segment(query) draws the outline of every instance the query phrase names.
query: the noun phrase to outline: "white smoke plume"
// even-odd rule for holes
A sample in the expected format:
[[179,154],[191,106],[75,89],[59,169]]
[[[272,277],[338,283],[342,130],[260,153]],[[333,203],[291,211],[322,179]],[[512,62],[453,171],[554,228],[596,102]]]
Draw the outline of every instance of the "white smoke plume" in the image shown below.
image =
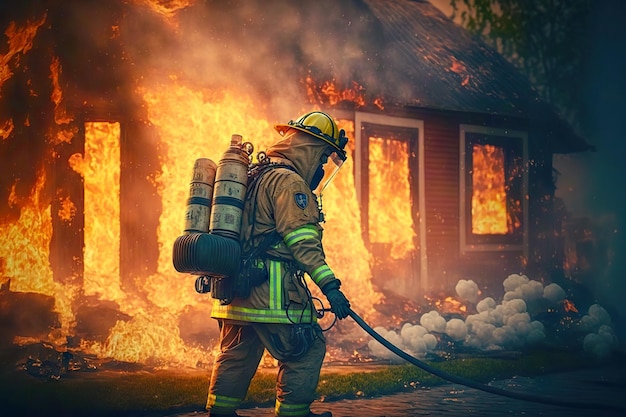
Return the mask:
[[[394,345],[413,356],[423,358],[428,352],[432,352],[435,348],[437,344],[437,340],[435,336],[429,333],[427,329],[420,325],[413,325],[409,323],[405,323],[402,327],[399,333],[392,330],[388,330],[382,327],[376,327],[374,330]],[[390,351],[376,340],[369,340],[368,346],[372,355],[382,359],[399,360],[400,358]]]
[[[528,307],[531,303],[553,308],[565,300],[567,294],[559,285],[554,283],[544,286],[540,281],[532,280],[525,275],[511,274],[503,281],[504,295],[499,305],[493,297],[480,298],[481,291],[473,280],[459,280],[455,288],[458,297],[465,302],[475,305],[476,313],[467,315],[464,320],[456,317],[447,320],[435,309],[420,316],[420,325],[404,324],[399,332],[381,327],[375,329],[392,343],[413,356],[422,357],[434,351],[441,337],[445,335],[456,344],[484,351],[518,349],[542,343],[546,338],[546,328],[541,321],[533,319]],[[618,344],[616,335],[612,327],[609,313],[601,305],[595,304],[589,308],[589,312],[579,320],[578,327],[571,331],[579,330],[586,333],[582,341],[584,351],[600,359],[611,353]],[[368,345],[373,356],[386,359],[399,359],[396,355],[390,352],[377,341],[371,340]]]
[[470,280],[466,280],[460,279],[455,287],[456,294],[463,300],[473,303],[475,303],[479,300],[480,292],[478,286],[474,281]]
[[588,333],[584,338],[583,343],[584,350],[594,356],[599,358],[606,357],[618,345],[618,341],[614,331],[611,325],[611,319],[609,314],[603,307],[598,304],[594,304],[589,307],[587,314],[580,319],[580,329]]
[[440,315],[436,310],[433,310],[428,313],[422,315],[420,319],[420,324],[430,332],[436,332],[441,333],[445,332],[446,326],[446,322],[445,318]]
[[566,296],[565,292],[558,284],[552,283],[545,286],[543,293],[543,297],[548,300],[555,304],[562,302]]

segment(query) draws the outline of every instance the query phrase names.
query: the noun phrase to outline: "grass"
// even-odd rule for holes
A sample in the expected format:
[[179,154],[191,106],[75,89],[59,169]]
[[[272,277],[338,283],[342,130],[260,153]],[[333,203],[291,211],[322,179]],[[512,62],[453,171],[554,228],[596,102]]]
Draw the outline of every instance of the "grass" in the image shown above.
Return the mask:
[[[22,371],[11,370],[0,374],[0,413],[4,415],[39,416],[102,416],[106,415],[127,416],[162,416],[203,410],[208,389],[209,371],[188,370],[169,370],[126,372],[117,371],[71,372],[56,381],[33,377]],[[318,391],[320,397],[327,401],[345,398],[372,397],[440,384],[445,381],[411,365],[403,364],[368,367],[366,371],[360,371],[359,366],[323,368]],[[536,351],[511,359],[485,358],[468,358],[451,360],[432,364],[443,371],[481,382],[521,375],[529,376],[580,368],[589,362],[574,354],[561,351]],[[274,405],[275,369],[256,373],[252,382],[244,407]]]

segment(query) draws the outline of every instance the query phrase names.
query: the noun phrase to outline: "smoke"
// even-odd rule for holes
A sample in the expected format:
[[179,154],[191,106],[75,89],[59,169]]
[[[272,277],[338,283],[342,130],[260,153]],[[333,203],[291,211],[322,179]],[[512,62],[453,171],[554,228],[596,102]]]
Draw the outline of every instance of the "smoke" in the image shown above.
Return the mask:
[[[549,329],[538,317],[549,310],[553,311],[558,310],[565,299],[566,293],[558,284],[552,283],[544,287],[541,282],[529,279],[526,275],[511,274],[503,281],[504,295],[500,303],[491,297],[478,298],[480,292],[476,283],[471,280],[459,280],[455,288],[458,297],[465,302],[475,306],[475,314],[467,314],[465,318],[454,317],[447,319],[435,309],[421,315],[419,325],[405,323],[399,332],[379,327],[374,329],[392,343],[416,357],[423,357],[439,348],[445,350],[451,342],[455,347],[481,351],[520,350],[548,342],[553,335],[549,334]],[[612,320],[607,310],[597,303],[589,307],[588,312],[580,317],[573,326],[560,328],[558,331],[568,332],[570,338],[576,340],[582,350],[596,358],[605,358],[618,347],[618,339],[613,328]],[[372,355],[385,359],[399,360],[397,356],[391,353],[378,342],[370,339],[368,346]]]
[[564,200],[566,206],[572,217],[587,217],[596,227],[591,238],[596,249],[594,267],[586,286],[614,315],[623,310],[623,296],[626,292],[626,257],[622,256],[626,241],[626,236],[623,232],[626,226],[626,194],[620,191],[626,179],[624,160],[626,153],[623,137],[623,116],[626,112],[626,82],[623,75],[626,71],[625,55],[615,50],[614,40],[625,39],[626,27],[623,23],[623,17],[626,12],[626,2],[615,0],[596,1],[586,17],[589,27],[584,51],[586,67],[580,78],[580,87],[583,99],[580,123],[586,138],[598,150],[581,154],[555,155],[554,165],[560,173],[557,184],[556,195]]
[[589,307],[587,314],[582,317],[580,321],[580,329],[588,333],[583,340],[583,346],[585,351],[597,357],[606,357],[612,350],[618,346],[618,339],[613,329],[610,315],[605,308],[598,304],[594,304]]
[[459,280],[455,288],[456,292],[461,298],[470,302],[474,303],[479,300],[480,292],[476,283],[470,280]]
[[[413,325],[409,323],[405,323],[402,327],[399,333],[380,327],[373,328],[386,339],[406,352],[416,357],[424,357],[428,353],[433,351],[437,344],[437,338],[424,327],[420,325]],[[385,359],[395,359],[399,358],[376,340],[370,340],[367,345],[374,356]]]
[[231,1],[203,1],[178,11],[173,17],[160,15],[143,4],[129,7],[120,35],[124,40],[125,51],[137,69],[142,69],[142,82],[166,81],[172,76],[195,87],[220,90],[224,88],[252,95],[269,114],[278,121],[289,120],[305,110],[305,78],[310,77],[319,82],[333,80],[339,85],[349,85],[354,80],[373,85],[379,74],[375,73],[380,58],[373,55],[379,42],[374,23],[362,17],[366,11],[365,6],[352,2],[326,2],[324,8],[313,2],[289,2],[270,0],[261,2]]
[[437,311],[433,310],[421,316],[420,320],[420,324],[425,327],[428,331],[433,332],[437,332],[441,333],[445,331],[446,327],[446,321]]
[[551,283],[544,287],[543,293],[543,297],[548,300],[554,304],[560,303],[565,299],[566,295],[565,291],[557,284]]
[[[176,165],[168,161],[168,144],[177,142],[191,156],[198,137],[202,139],[200,156],[215,150],[211,138],[217,130],[215,120],[223,127],[238,124],[261,136],[274,121],[285,122],[314,107],[307,96],[307,76],[316,82],[333,81],[339,86],[369,79],[357,76],[368,68],[370,82],[380,76],[370,68],[379,58],[368,56],[378,50],[376,24],[361,18],[365,5],[355,2],[328,2],[322,10],[316,2],[248,1],[205,1],[175,10],[157,6],[158,0],[115,1],[77,0],[62,1],[14,1],[0,17],[4,31],[15,18],[21,26],[36,18],[42,20],[31,47],[24,47],[2,65],[0,78],[11,75],[0,87],[0,160],[4,162],[0,184],[0,220],[19,220],[23,204],[28,204],[38,177],[48,179],[40,202],[43,211],[52,201],[53,237],[50,256],[38,256],[53,282],[75,277],[86,283],[86,294],[119,301],[122,310],[135,312],[132,301],[136,295],[147,309],[170,311],[163,324],[170,325],[186,304],[200,304],[192,285],[172,285],[172,275],[160,271],[171,269],[171,253],[162,242],[178,224],[160,226],[178,193],[162,192],[163,178],[177,174]],[[89,261],[78,238],[69,238],[57,220],[59,202],[83,203],[81,184],[85,175],[73,169],[66,161],[85,152],[81,138],[86,120],[120,120],[123,140],[121,190],[124,211],[120,216],[121,242],[119,272],[110,282],[102,266],[95,273],[78,261]],[[165,124],[188,109],[187,104],[197,98],[211,122],[206,124],[201,115],[186,113],[181,122],[172,124],[175,131],[165,130],[152,115],[151,98],[165,102],[175,94],[161,121]],[[143,322],[136,317],[112,330],[129,337]],[[109,343],[106,354],[132,347],[121,343]],[[225,111],[216,104],[235,101],[243,106]],[[66,302],[68,318],[74,315],[74,306]],[[363,279],[366,274],[355,274],[344,281]],[[77,237],[82,229],[74,223],[70,227]],[[112,292],[95,289],[101,281]],[[154,355],[160,356],[162,344],[155,344]],[[58,72],[51,76],[53,62]],[[365,256],[359,262],[367,267]],[[83,206],[74,209],[81,214]]]

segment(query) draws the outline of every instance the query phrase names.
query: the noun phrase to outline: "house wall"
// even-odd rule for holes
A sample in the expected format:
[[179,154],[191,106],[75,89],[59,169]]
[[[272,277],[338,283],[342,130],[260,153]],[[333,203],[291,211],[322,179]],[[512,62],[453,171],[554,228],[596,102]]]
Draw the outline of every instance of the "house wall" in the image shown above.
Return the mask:
[[460,183],[459,176],[460,156],[459,145],[461,124],[466,124],[527,132],[530,126],[523,120],[463,113],[416,111],[410,116],[424,121],[425,211],[427,243],[428,279],[430,292],[450,293],[459,279],[471,279],[478,283],[479,287],[496,293],[502,290],[502,281],[512,273],[531,273],[533,279],[542,279],[549,276],[558,265],[558,250],[554,236],[554,219],[552,207],[553,197],[551,153],[540,135],[529,131],[528,214],[528,247],[521,250],[503,250],[470,252],[462,253],[460,246],[461,219],[460,212]]

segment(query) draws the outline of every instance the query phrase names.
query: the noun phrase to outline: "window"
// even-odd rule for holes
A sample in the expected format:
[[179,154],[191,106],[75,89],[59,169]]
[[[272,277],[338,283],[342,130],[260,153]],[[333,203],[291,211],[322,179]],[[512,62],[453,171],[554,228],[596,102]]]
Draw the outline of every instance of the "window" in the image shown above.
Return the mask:
[[460,213],[461,251],[526,250],[527,246],[528,212],[527,190],[528,186],[527,159],[527,136],[525,132],[465,125],[461,125],[460,133]]
[[363,237],[375,258],[420,265],[411,273],[416,275],[407,282],[416,282],[415,288],[427,288],[426,242],[425,223],[421,214],[425,212],[423,162],[423,121],[375,114],[356,112],[355,117],[355,181],[357,196],[361,209]]

